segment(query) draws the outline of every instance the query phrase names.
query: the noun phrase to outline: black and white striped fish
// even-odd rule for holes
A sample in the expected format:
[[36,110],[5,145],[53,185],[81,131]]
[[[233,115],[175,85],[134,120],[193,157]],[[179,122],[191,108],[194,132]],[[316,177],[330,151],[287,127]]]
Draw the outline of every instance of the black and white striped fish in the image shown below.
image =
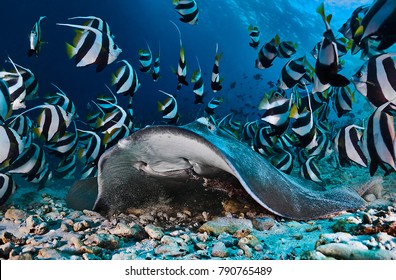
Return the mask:
[[125,96],[130,95],[128,96],[133,97],[135,93],[136,93],[140,86],[140,83],[136,72],[130,64],[130,63],[125,60],[121,60],[120,62],[126,64],[122,66],[116,71],[116,72],[112,74],[112,84],[116,86],[116,93],[118,94],[122,94]]
[[363,132],[364,128],[354,125],[349,125],[341,128],[334,139],[334,144],[335,150],[338,156],[338,160],[341,166],[343,167],[347,165],[352,161],[363,167],[367,167],[367,159],[363,152],[362,147],[362,141]]
[[193,90],[194,94],[195,92],[195,97],[194,104],[201,104],[203,103],[204,85],[201,69],[198,57],[196,57],[198,66],[198,68],[197,70],[193,72],[191,80],[192,83],[194,83]]
[[292,98],[287,98],[277,91],[273,91],[268,94],[266,94],[262,100],[259,105],[259,110],[266,110],[261,117],[261,119],[272,126],[276,132],[279,137],[287,128],[289,124],[289,118],[291,106],[292,102],[291,103]]
[[57,141],[53,142],[46,143],[45,147],[49,149],[50,153],[54,153],[56,155],[60,157],[66,157],[74,153],[76,150],[78,142],[78,135],[76,132],[72,132],[66,131],[64,135],[56,140]]
[[396,75],[396,54],[390,54],[386,53],[371,57],[368,61],[366,61],[356,74],[352,77],[352,81],[359,92],[368,99],[370,103],[377,107],[381,106],[387,102],[390,102],[396,106],[396,81],[394,78]]
[[213,92],[216,92],[221,90],[222,88],[221,84],[222,80],[219,73],[219,68],[220,60],[222,56],[222,53],[219,54],[218,51],[218,44],[216,44],[216,51],[215,60],[212,71],[211,78],[211,88]]
[[252,122],[246,121],[248,122],[245,122],[242,128],[242,140],[247,141],[254,139],[256,132],[258,128],[257,125],[257,121],[250,121]]
[[305,62],[306,61],[305,57],[301,57],[297,59],[290,59],[282,69],[280,78],[279,78],[277,86],[279,89],[286,90],[293,87],[294,86],[299,83],[300,80],[306,75]]
[[10,94],[8,89],[8,85],[1,79],[0,80],[0,124],[2,124],[11,116],[12,112],[12,108],[10,98]]
[[37,175],[30,179],[28,177],[28,181],[35,184],[39,185],[38,189],[40,190],[46,186],[50,185],[52,182],[53,174],[48,162],[46,162],[43,167],[41,173],[40,171]]
[[251,41],[250,43],[249,41],[249,45],[255,49],[257,49],[260,43],[260,31],[258,27],[250,25],[248,28],[249,34]]
[[166,99],[163,103],[162,103],[158,101],[158,111],[162,112],[162,117],[166,122],[168,124],[176,124],[179,118],[178,107],[176,98],[172,95],[164,91],[160,90],[158,90],[162,93],[170,97]]
[[14,122],[24,114],[28,112],[33,110],[40,109],[41,111],[37,119],[36,123],[37,127],[33,128],[32,131],[40,138],[46,142],[49,142],[53,140],[63,136],[71,122],[73,118],[73,116],[65,111],[63,108],[57,105],[47,104],[43,104],[45,105],[40,105],[25,111],[21,114],[15,117],[12,121],[12,123]]
[[348,85],[350,83],[348,79],[338,73],[339,69],[339,64],[338,51],[335,37],[330,27],[331,14],[327,18],[324,11],[324,5],[323,3],[318,7],[317,11],[321,16],[326,26],[326,30],[323,34],[322,40],[318,52],[318,57],[316,61],[315,67],[314,86],[311,92],[323,92],[331,86],[343,87]]
[[29,147],[25,149],[15,161],[7,167],[2,170],[2,172],[6,172],[12,174],[21,174],[25,176],[23,177],[28,177],[32,178],[41,171],[40,169],[43,165],[43,161],[45,160],[44,151],[38,144],[32,143]]
[[31,143],[32,143],[34,138],[34,134],[32,130],[33,126],[33,122],[30,118],[25,115],[19,115],[18,117],[15,115],[9,118],[6,123],[9,128],[11,128],[16,131],[19,136],[21,136],[24,147],[25,148],[29,147]]
[[281,58],[289,58],[297,52],[296,47],[297,49],[297,44],[290,41],[281,41],[278,47],[278,56]]
[[272,147],[273,147],[277,140],[277,138],[275,135],[274,131],[271,127],[267,125],[259,128],[256,130],[254,138],[254,144],[257,148]]
[[153,62],[152,59],[153,59],[151,50],[149,45],[146,40],[147,48],[149,49],[140,49],[138,52],[140,68],[139,69],[140,71],[146,73],[150,71]]
[[315,161],[316,160],[316,156],[310,156],[300,168],[300,173],[301,177],[318,183],[322,182],[321,173]]
[[105,150],[104,145],[100,136],[96,132],[85,130],[77,129],[79,136],[79,143],[81,146],[78,151],[77,155],[80,160],[84,162],[85,166],[92,165],[96,165],[100,157]]
[[199,12],[198,6],[195,0],[173,0],[173,4],[175,7],[176,12],[181,16],[180,21],[193,25],[197,24],[198,20]]
[[18,68],[15,63],[14,63],[10,57],[8,57],[9,62],[13,65],[15,72],[11,72],[1,71],[0,74],[0,79],[3,79],[7,84],[10,96],[10,100],[12,105],[12,110],[17,110],[21,109],[26,108],[25,102],[26,96],[26,89],[22,74],[19,72]]
[[0,205],[3,205],[8,199],[15,191],[17,187],[15,182],[12,177],[6,174],[0,173]]
[[60,178],[65,179],[74,179],[77,167],[76,165],[77,163],[77,159],[76,155],[72,155],[62,159],[58,164],[55,170],[55,175]]
[[179,40],[180,48],[178,64],[177,69],[175,72],[177,76],[178,82],[177,86],[177,90],[181,90],[182,85],[188,86],[188,82],[186,81],[187,71],[187,66],[185,58],[185,53],[184,48],[182,43],[181,34],[179,27],[172,21],[171,22],[176,28],[178,32],[179,36]]
[[132,122],[127,112],[120,106],[116,104],[113,104],[113,105],[115,109],[112,111],[108,113],[106,113],[104,117],[98,119],[96,124],[96,128],[104,134],[106,135],[107,134],[112,135],[114,130],[117,130],[125,126],[126,128],[131,129],[132,127]]
[[80,179],[84,179],[92,177],[97,177],[98,169],[96,165],[87,165],[85,166],[84,166],[81,172]]
[[75,64],[77,67],[81,67],[93,64],[97,64],[96,71],[98,72],[102,71],[107,65],[115,61],[122,51],[115,43],[111,35],[93,27],[89,26],[70,24],[57,23],[57,25],[66,26],[85,31],[86,32],[78,33],[75,39],[76,45],[74,46],[67,43],[67,53],[70,58],[75,57]]
[[395,138],[394,117],[391,115],[385,112],[386,108],[390,103],[388,102],[378,107],[368,120],[365,138],[366,138],[367,148],[370,160],[370,174],[372,177],[380,166],[387,174],[392,171],[396,171],[396,167],[395,162],[396,158],[395,149]]
[[205,108],[205,113],[209,115],[213,115],[214,114],[214,110],[223,102],[223,98],[219,97],[213,97],[207,104]]
[[42,40],[41,27],[41,20],[42,20],[47,17],[42,15],[34,25],[29,35],[29,45],[28,56],[33,56],[34,54],[37,58],[39,56],[41,48],[42,43],[43,44]]
[[348,85],[347,87],[334,87],[332,88],[333,92],[332,98],[333,102],[333,107],[338,117],[340,117],[349,112],[352,110],[352,103],[354,99],[354,94]]
[[94,16],[78,16],[76,17],[68,18],[68,20],[79,19],[84,19],[89,20],[82,25],[87,26],[100,30],[106,34],[107,34],[113,38],[114,38],[114,36],[111,31],[110,28],[109,24],[104,20],[101,18]]
[[58,91],[53,93],[46,96],[47,102],[46,100],[45,104],[57,105],[64,109],[68,115],[69,116],[73,119],[79,118],[78,117],[78,116],[74,102],[67,96],[65,92],[60,89],[59,87],[52,83],[52,84]]
[[293,157],[291,153],[287,151],[282,151],[282,152],[275,155],[270,160],[272,164],[273,165],[279,170],[287,174],[290,174],[293,169]]
[[276,35],[271,41],[263,45],[258,54],[255,65],[257,69],[262,69],[268,68],[273,65],[272,64],[273,60],[278,56],[278,47],[280,43],[280,39],[278,35]]
[[154,61],[152,71],[152,77],[154,82],[158,81],[158,80],[160,77],[160,51],[159,51],[157,56]]
[[26,92],[25,100],[33,100],[38,98],[38,90],[39,84],[38,80],[31,70],[27,68],[21,66],[17,64],[14,65],[18,68],[19,72],[22,76]]
[[124,124],[121,127],[114,129],[109,133],[105,133],[104,137],[103,138],[103,143],[105,144],[106,148],[107,149],[113,146],[119,142],[119,140],[120,140],[129,136],[132,132],[132,127],[129,127]]
[[0,152],[0,165],[8,165],[18,158],[22,152],[24,148],[24,144],[20,135],[13,129],[3,125],[0,125],[0,143],[1,147]]
[[354,40],[357,45],[361,45],[365,41],[372,39],[379,42],[379,45],[375,49],[379,51],[384,50],[388,48],[393,45],[396,41],[396,35],[394,31],[394,27],[396,24],[396,2],[393,0],[375,0],[372,4],[361,20],[360,25],[353,35]]
[[294,103],[290,111],[290,117],[296,120],[292,124],[292,130],[297,136],[299,140],[299,145],[309,150],[317,146],[318,145],[317,140],[317,132],[312,111],[311,102],[310,103],[309,93],[307,92],[308,96],[309,106],[305,108],[304,106],[302,110]]

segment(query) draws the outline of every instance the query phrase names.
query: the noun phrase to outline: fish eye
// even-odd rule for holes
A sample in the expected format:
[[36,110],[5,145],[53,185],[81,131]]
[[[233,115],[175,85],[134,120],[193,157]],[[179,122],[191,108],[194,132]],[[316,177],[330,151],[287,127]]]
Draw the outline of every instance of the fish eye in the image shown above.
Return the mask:
[[113,47],[114,50],[118,49],[118,48],[117,44],[114,44]]
[[358,78],[361,78],[363,75],[362,71],[358,71],[360,72],[357,72],[355,76]]

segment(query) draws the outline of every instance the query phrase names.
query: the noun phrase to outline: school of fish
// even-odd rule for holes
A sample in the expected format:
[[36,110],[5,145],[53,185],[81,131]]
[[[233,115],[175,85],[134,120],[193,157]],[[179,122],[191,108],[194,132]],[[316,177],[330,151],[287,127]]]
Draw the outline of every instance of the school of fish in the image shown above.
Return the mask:
[[[188,79],[185,51],[180,30],[175,22],[171,21],[178,33],[180,49],[177,67],[173,71],[176,76],[176,91],[189,86],[189,81],[193,84],[194,104],[206,104],[204,114],[209,122],[250,146],[267,159],[282,172],[291,174],[296,160],[299,165],[300,176],[318,183],[322,182],[319,161],[333,156],[339,166],[357,165],[368,169],[372,177],[380,167],[386,175],[396,170],[396,148],[394,115],[396,108],[396,55],[386,52],[396,41],[396,0],[375,0],[372,4],[358,7],[336,33],[331,27],[331,15],[326,15],[324,3],[318,7],[317,12],[324,22],[323,35],[309,54],[296,58],[297,44],[290,41],[282,41],[276,33],[268,42],[261,45],[261,30],[259,26],[248,26],[250,40],[249,44],[257,53],[255,67],[263,70],[271,67],[275,59],[287,59],[277,82],[263,97],[257,108],[261,117],[243,122],[232,112],[224,117],[216,116],[215,109],[225,101],[221,94],[223,78],[220,74],[220,62],[223,54],[217,43],[209,86],[214,94],[210,101],[205,101],[204,79],[198,57],[196,59],[197,68]],[[112,63],[116,68],[111,77],[111,85],[114,89],[106,85],[109,93],[90,101],[89,112],[84,121],[77,113],[75,104],[58,85],[53,84],[53,92],[45,96],[43,104],[27,109],[27,101],[39,98],[39,82],[32,71],[15,63],[9,56],[6,62],[10,69],[0,71],[0,196],[0,205],[5,203],[17,187],[13,176],[18,175],[41,188],[51,184],[55,178],[74,179],[76,173],[85,178],[97,175],[97,164],[102,152],[140,128],[134,123],[133,108],[133,98],[140,87],[138,72],[151,75],[154,83],[160,78],[160,44],[156,55],[149,46],[138,51],[139,71],[135,70],[127,59],[119,59],[123,51],[116,43],[108,22],[97,16],[77,16],[69,19],[69,23],[56,23],[60,26],[74,29],[76,34],[72,44],[66,42],[66,53],[74,62],[76,67],[95,65],[98,73]],[[373,112],[365,124],[349,124],[336,131],[331,128],[328,115],[333,111],[339,118],[351,112],[356,91],[363,95],[373,107]],[[163,122],[170,125],[180,125],[180,115],[178,111],[177,95],[160,90],[166,99],[158,101],[158,111],[162,113]],[[196,0],[172,0],[174,8],[183,23],[194,25],[198,23],[199,9]],[[46,16],[41,16],[34,25],[29,35],[28,56],[38,57],[42,51],[43,45],[41,25]],[[340,57],[349,52],[354,55],[360,52],[362,66],[351,78],[338,74],[343,66]],[[118,103],[117,95],[128,97],[128,105],[125,109]],[[35,120],[27,116],[27,112],[38,115]]]

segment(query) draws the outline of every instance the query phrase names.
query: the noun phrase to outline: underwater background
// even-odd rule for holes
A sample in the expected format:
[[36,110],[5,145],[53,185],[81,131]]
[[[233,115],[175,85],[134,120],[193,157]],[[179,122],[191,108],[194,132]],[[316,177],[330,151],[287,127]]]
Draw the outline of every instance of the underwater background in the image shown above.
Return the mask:
[[[63,2],[45,1],[34,2],[24,1],[8,3],[4,7],[4,14],[1,20],[5,26],[0,54],[3,62],[9,56],[17,63],[32,70],[40,82],[39,92],[41,97],[54,90],[50,83],[56,84],[74,101],[78,111],[82,117],[89,101],[108,91],[103,84],[110,84],[110,75],[120,66],[113,64],[100,73],[95,73],[95,67],[76,68],[73,62],[65,53],[65,42],[70,42],[74,36],[73,29],[54,25],[59,22],[67,23],[69,17],[93,15],[103,18],[109,23],[117,44],[123,51],[118,59],[127,59],[134,68],[138,70],[138,50],[146,48],[146,40],[156,57],[160,44],[161,56],[161,77],[157,83],[153,82],[151,76],[143,73],[138,73],[141,85],[134,98],[134,112],[135,122],[144,125],[161,122],[161,113],[157,111],[157,101],[164,98],[159,89],[176,94],[176,77],[170,67],[176,68],[179,54],[179,40],[177,30],[168,20],[176,22],[181,30],[189,75],[197,68],[195,56],[199,57],[207,92],[206,103],[213,97],[221,95],[225,100],[219,108],[219,116],[225,116],[231,109],[241,112],[237,115],[243,122],[247,118],[252,121],[261,115],[256,108],[264,93],[270,89],[268,82],[278,80],[280,72],[287,60],[277,58],[271,68],[263,70],[255,69],[254,64],[258,52],[249,46],[249,33],[247,29],[249,25],[258,25],[261,30],[261,43],[267,42],[277,34],[282,39],[298,43],[296,58],[309,52],[322,37],[324,26],[322,20],[315,11],[321,1],[215,1],[202,1],[199,5],[200,11],[198,25],[183,24],[178,20],[179,16],[170,1],[130,1],[104,2],[86,1],[82,2],[72,1]],[[188,123],[203,114],[204,105],[193,105],[194,96],[191,86],[182,88],[178,94],[178,101],[181,123]],[[355,8],[370,1],[326,1],[326,11],[333,14],[332,27],[339,28],[348,19]],[[42,21],[42,40],[48,43],[43,45],[39,58],[27,57],[28,35],[34,23],[43,15],[48,17]],[[209,84],[217,42],[223,55],[220,68],[224,89],[216,94],[210,91]],[[357,66],[350,57],[353,68],[345,67],[349,75],[355,72]],[[126,98],[119,97],[119,102],[126,104]],[[233,82],[237,82],[234,88],[229,87]],[[28,107],[33,107],[34,103],[30,103]]]
[[[214,118],[219,121],[228,115],[240,124],[238,140],[242,138],[242,126],[247,123],[259,121],[263,115],[262,104],[263,97],[276,87],[283,68],[290,58],[277,57],[268,69],[257,69],[256,63],[261,47],[278,35],[281,41],[292,42],[296,50],[292,58],[306,56],[311,65],[316,66],[311,53],[326,29],[323,20],[316,10],[324,2],[326,15],[332,14],[331,26],[337,38],[342,36],[337,30],[350,18],[353,11],[359,6],[374,3],[370,0],[325,1],[319,0],[299,1],[293,0],[250,0],[196,1],[199,7],[199,20],[195,25],[183,23],[171,0],[61,1],[8,1],[3,7],[0,22],[3,27],[0,42],[0,67],[10,71],[13,67],[10,61],[29,69],[39,81],[38,99],[26,100],[26,109],[14,110],[13,116],[48,102],[47,95],[58,91],[52,84],[60,88],[74,104],[78,116],[76,126],[87,131],[86,115],[97,109],[93,102],[100,96],[110,96],[108,86],[114,93],[117,89],[112,83],[112,75],[121,67],[120,60],[127,60],[136,71],[140,86],[133,95],[133,129],[167,123],[158,107],[158,102],[164,103],[165,96],[160,90],[171,94],[177,99],[178,125],[186,124],[206,115],[205,108],[212,98],[221,98],[220,105],[215,110]],[[110,222],[89,211],[75,213],[72,209],[64,210],[74,224],[61,230],[80,233],[90,227],[95,234],[103,224],[116,226],[119,232],[113,231],[109,240],[86,239],[84,244],[104,248],[99,252],[73,245],[78,252],[71,253],[67,251],[43,252],[32,250],[31,255],[38,259],[69,259],[71,254],[85,259],[160,258],[191,258],[292,259],[299,258],[320,259],[315,243],[319,238],[319,233],[348,232],[352,234],[376,234],[385,228],[380,226],[371,232],[360,229],[364,214],[381,217],[383,211],[389,212],[385,223],[394,225],[385,239],[375,236],[375,242],[370,246],[368,238],[342,237],[346,244],[359,241],[371,250],[369,254],[362,253],[361,258],[395,258],[394,190],[395,172],[383,178],[384,170],[378,170],[375,177],[370,176],[369,168],[364,168],[352,163],[340,168],[332,159],[318,162],[322,178],[321,186],[330,187],[346,182],[353,184],[362,182],[391,189],[384,198],[385,202],[370,212],[357,214],[358,218],[349,213],[335,220],[318,221],[308,224],[282,220],[272,217],[267,222],[267,216],[258,216],[264,224],[251,245],[230,250],[242,237],[233,232],[228,236],[212,229],[205,230],[216,238],[177,227],[179,234],[171,235],[175,227],[168,221],[158,239],[153,231],[161,229],[144,228],[157,220],[157,213],[141,218],[137,231],[126,237],[134,240],[121,240],[124,236],[119,227],[120,222],[131,225],[132,221],[124,217]],[[69,18],[79,16],[94,16],[105,20],[109,25],[116,44],[122,51],[115,62],[109,64],[98,73],[95,66],[76,67],[74,58],[68,58],[65,43],[71,44],[76,35],[73,28],[56,24],[82,24],[86,20]],[[0,226],[1,231],[19,232],[8,220],[26,220],[31,210],[41,202],[39,214],[45,215],[49,204],[58,215],[66,207],[64,199],[71,184],[80,178],[84,162],[77,161],[75,169],[70,169],[67,180],[55,174],[46,186],[29,183],[18,175],[13,176],[19,187],[4,207],[26,208],[20,217],[9,214]],[[339,128],[348,125],[365,126],[375,109],[351,84],[353,105],[352,110],[338,117],[333,108],[328,115],[332,142]],[[152,74],[139,71],[139,50],[147,50],[149,45],[154,60],[160,51],[160,69],[158,81],[153,81]],[[340,60],[340,74],[349,79],[368,61],[359,54],[352,55],[349,50]],[[156,252],[157,244],[147,240],[161,240],[165,233],[173,237],[188,233],[195,243],[183,238],[186,248],[177,240],[176,254]],[[179,33],[172,21],[179,27],[186,61],[188,85],[177,89],[178,81],[173,69],[177,69],[180,49]],[[29,36],[33,26],[41,16],[47,16],[40,22],[42,42],[39,55],[28,56]],[[191,76],[198,67],[198,58],[205,87],[202,104],[195,104]],[[222,89],[215,92],[210,87],[216,51],[221,54],[219,70]],[[249,25],[260,28],[260,44],[256,49],[250,46]],[[45,149],[52,171],[62,158],[51,154]],[[118,104],[127,111],[129,98],[116,93]],[[46,234],[54,224],[49,223],[42,233],[36,223],[33,234]],[[222,242],[219,255],[213,255],[213,245]],[[10,254],[0,253],[1,257],[22,256],[21,250]],[[306,231],[306,243],[301,241],[303,235],[296,235],[295,229]],[[325,245],[334,241],[331,236],[324,236],[320,242]],[[40,110],[25,113],[35,121]],[[299,164],[295,164],[292,176],[300,176]],[[88,149],[86,145],[79,145],[75,152]],[[385,51],[389,54],[396,49],[393,45]],[[291,238],[278,242],[285,233]],[[349,254],[340,255],[334,258],[351,258]],[[53,236],[49,234],[42,242],[49,242]],[[239,230],[245,226],[244,222],[238,221]],[[41,146],[43,141],[35,138],[34,142]],[[37,204],[27,207],[30,199]],[[189,218],[182,225],[195,222]],[[196,245],[210,241],[210,245]],[[389,251],[384,256],[379,250]],[[257,231],[256,225],[247,225]],[[7,210],[2,208],[2,218]],[[267,245],[258,241],[266,239]],[[375,200],[382,196],[375,193]],[[273,228],[273,232],[261,232]],[[268,247],[273,252],[262,250]],[[84,219],[89,222],[81,226]],[[207,249],[206,253],[196,251]],[[48,219],[54,222],[55,216]]]

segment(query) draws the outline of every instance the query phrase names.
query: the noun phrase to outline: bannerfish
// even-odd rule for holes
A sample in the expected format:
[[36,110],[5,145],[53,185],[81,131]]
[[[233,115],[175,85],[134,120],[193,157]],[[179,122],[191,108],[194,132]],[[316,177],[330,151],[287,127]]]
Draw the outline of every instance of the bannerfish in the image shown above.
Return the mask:
[[175,7],[176,12],[181,16],[180,21],[193,25],[197,24],[198,20],[199,12],[198,6],[195,0],[173,0],[173,4]]
[[219,97],[213,97],[207,104],[205,108],[205,113],[208,115],[212,115],[214,114],[214,110],[224,101],[223,98]]
[[387,102],[380,106],[375,111],[370,117],[368,121],[366,131],[365,129],[366,148],[368,152],[370,160],[370,174],[372,177],[380,166],[384,170],[386,175],[393,171],[396,171],[396,167],[395,162],[396,158],[395,151],[395,138],[394,117],[391,115],[385,112],[386,107],[391,103]]
[[3,205],[6,201],[15,191],[17,187],[15,182],[12,178],[12,177],[6,174],[0,173],[0,205]]
[[116,60],[122,51],[115,43],[112,36],[98,29],[88,26],[71,24],[57,23],[57,25],[66,26],[86,31],[82,33],[77,33],[76,37],[74,40],[75,46],[66,43],[67,51],[69,58],[75,57],[75,64],[77,67],[81,67],[93,64],[97,64],[96,71],[98,72],[102,71],[108,64],[110,64]]
[[323,92],[331,86],[343,87],[348,85],[350,83],[348,79],[342,75],[338,74],[339,68],[339,64],[338,51],[337,47],[336,40],[332,31],[329,24],[332,17],[331,15],[326,17],[324,9],[324,5],[323,3],[318,7],[317,11],[321,16],[326,26],[326,30],[323,34],[322,40],[318,52],[318,57],[316,61],[315,68],[314,85],[312,91],[314,93],[319,92]]
[[0,124],[2,124],[11,116],[12,112],[12,108],[10,99],[10,95],[9,91],[8,86],[5,81],[2,80],[4,79],[0,79]]
[[222,80],[219,73],[219,68],[220,60],[222,56],[222,53],[219,54],[218,51],[218,44],[216,44],[216,51],[215,60],[211,76],[211,88],[213,92],[216,92],[221,90],[222,88],[221,84]]
[[196,57],[198,68],[197,70],[193,72],[191,80],[192,83],[194,83],[193,90],[193,91],[195,94],[194,104],[202,104],[203,102],[204,88],[204,84],[201,69],[198,57]]
[[251,41],[249,44],[252,48],[257,49],[260,43],[260,31],[258,27],[256,26],[250,25],[248,28],[249,34]]
[[394,31],[394,27],[396,24],[396,2],[393,0],[375,0],[372,4],[368,10],[361,20],[360,25],[357,29],[353,35],[354,40],[358,46],[367,40],[372,39],[379,42],[378,46],[375,49],[379,51],[384,50],[392,46],[396,41],[396,35]]
[[24,149],[24,144],[21,137],[15,130],[4,125],[0,125],[0,165],[4,165],[7,166],[17,159]]
[[278,47],[280,42],[280,38],[277,34],[271,41],[263,45],[258,54],[255,65],[257,69],[262,69],[268,68],[273,65],[272,64],[273,60],[278,56]]
[[125,60],[120,61],[116,63],[123,63],[124,65],[117,69],[115,73],[112,74],[111,84],[116,86],[116,93],[119,94],[123,94],[124,96],[128,96],[133,97],[139,88],[140,87],[140,83],[135,69],[133,69],[133,68],[129,62]]
[[140,49],[138,52],[140,66],[139,70],[142,72],[146,73],[150,71],[153,62],[152,59],[153,59],[151,50],[149,45],[147,41],[146,40],[147,48],[149,49]]
[[352,76],[352,81],[359,92],[368,99],[370,103],[377,107],[389,102],[396,106],[396,79],[394,78],[396,75],[396,54],[390,54],[386,53],[371,57],[368,61],[366,61],[358,71]]
[[37,57],[39,56],[41,49],[41,45],[43,44],[42,40],[41,27],[41,20],[42,20],[47,17],[42,15],[34,25],[29,35],[29,46],[28,55],[29,57],[34,55]]
[[362,147],[362,140],[363,132],[364,128],[354,125],[349,125],[341,128],[334,139],[334,144],[335,150],[338,156],[339,164],[343,167],[350,163],[351,161],[363,167],[367,167],[367,159],[363,152]]
[[186,81],[187,71],[187,67],[185,57],[185,53],[184,48],[182,43],[181,34],[179,27],[172,21],[171,22],[176,28],[178,32],[179,36],[179,41],[180,47],[178,64],[177,69],[175,72],[177,76],[178,82],[177,86],[177,90],[181,90],[182,85],[188,86],[188,82]]
[[162,93],[170,97],[165,100],[162,104],[159,100],[158,103],[158,111],[162,112],[162,117],[167,123],[168,124],[176,124],[179,118],[177,101],[175,97],[172,95],[162,90],[158,90]]

